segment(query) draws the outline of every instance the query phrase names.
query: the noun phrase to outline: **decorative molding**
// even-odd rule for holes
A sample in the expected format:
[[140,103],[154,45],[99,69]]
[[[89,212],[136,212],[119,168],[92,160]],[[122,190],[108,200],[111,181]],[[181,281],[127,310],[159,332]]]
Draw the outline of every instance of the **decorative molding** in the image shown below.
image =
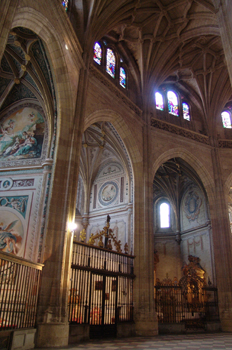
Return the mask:
[[166,122],[165,122],[152,118],[151,121],[151,126],[156,128],[159,129],[170,132],[174,134],[182,136],[195,141],[203,143],[207,145],[209,145],[209,137],[185,129]]
[[91,64],[90,67],[90,71],[93,75],[95,77],[104,85],[112,91],[113,95],[116,96],[125,103],[126,106],[128,107],[140,117],[142,117],[142,110],[135,104],[123,93],[109,80],[107,76],[106,76],[95,67]]
[[117,197],[118,195],[118,186],[116,182],[112,181],[107,181],[109,182],[105,182],[101,187],[98,194],[98,199],[102,206],[107,206],[113,203]]
[[232,141],[230,140],[226,140],[220,139],[222,140],[218,140],[218,144],[219,148],[232,148]]
[[23,217],[25,219],[27,207],[28,199],[30,197],[26,196],[7,196],[3,197],[0,197],[0,207],[8,207],[13,209],[20,213]]
[[34,179],[17,179],[19,180],[14,180],[13,182],[13,186],[11,187],[30,187],[34,186]]
[[43,177],[41,176],[38,181],[37,185],[37,189],[35,193],[33,214],[32,217],[33,219],[31,223],[30,234],[30,239],[28,243],[28,250],[27,254],[29,259],[32,260],[33,256],[36,258],[36,256],[37,252],[35,251],[36,245],[37,240],[38,240],[37,236],[37,232],[39,232],[40,222],[41,219],[40,216],[36,214],[39,213],[40,209],[41,201],[41,195],[42,191]]

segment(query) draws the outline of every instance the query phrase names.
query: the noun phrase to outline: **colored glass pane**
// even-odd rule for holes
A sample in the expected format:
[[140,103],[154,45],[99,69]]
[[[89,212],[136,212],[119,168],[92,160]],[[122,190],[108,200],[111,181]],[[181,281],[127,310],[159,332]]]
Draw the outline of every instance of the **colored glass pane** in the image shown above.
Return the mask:
[[183,118],[188,121],[190,121],[190,114],[189,107],[187,103],[183,102],[182,104],[183,112]]
[[177,95],[172,91],[168,91],[167,95],[168,101],[168,107],[169,113],[174,115],[179,116],[178,106],[178,102]]
[[230,113],[227,111],[225,111],[221,113],[222,121],[224,129],[225,128],[231,128],[231,120]]
[[163,97],[161,93],[157,92],[155,93],[156,109],[163,110],[164,110],[164,106]]
[[123,67],[120,67],[120,85],[124,88],[126,88],[126,75],[125,71]]
[[162,203],[160,206],[160,227],[162,228],[166,228],[170,227],[170,206],[166,203]]
[[106,72],[111,75],[111,77],[115,78],[115,56],[113,50],[112,50],[108,48],[107,49],[106,66]]
[[100,65],[101,65],[102,55],[102,51],[101,47],[97,41],[94,46],[94,58],[93,58],[96,63]]
[[65,0],[63,1],[62,2],[63,7],[64,5],[66,12],[68,8],[68,0]]

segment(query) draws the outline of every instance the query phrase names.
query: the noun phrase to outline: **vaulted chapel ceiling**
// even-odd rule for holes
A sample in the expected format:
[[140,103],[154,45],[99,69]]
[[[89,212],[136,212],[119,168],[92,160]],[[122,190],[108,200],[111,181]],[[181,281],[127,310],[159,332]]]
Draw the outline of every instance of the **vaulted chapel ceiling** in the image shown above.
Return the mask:
[[143,96],[142,104],[147,103],[146,99],[150,99],[154,90],[158,88],[163,84],[174,86],[195,104],[211,134],[215,126],[215,115],[219,115],[224,106],[231,98],[231,88],[218,25],[217,10],[213,1],[207,0],[130,0],[111,1],[102,0],[96,1],[78,1],[79,19],[78,32],[85,48],[91,52],[94,42],[103,38],[114,45],[123,54],[126,61],[137,85],[137,89]]
[[122,165],[126,169],[128,174],[130,174],[129,163],[127,158],[127,154],[125,150],[120,142],[120,139],[116,131],[110,123],[103,122],[101,123],[96,123],[92,125],[84,132],[82,140],[82,148],[80,162],[80,174],[84,183],[88,183],[91,187],[99,171],[106,166],[111,163],[118,163]]
[[3,111],[12,105],[24,101],[29,102],[31,101],[36,102],[41,106],[48,117],[54,116],[54,110],[56,110],[54,88],[51,70],[45,49],[41,40],[31,31],[25,28],[16,28],[10,32],[4,54],[1,61],[0,72],[0,111]]

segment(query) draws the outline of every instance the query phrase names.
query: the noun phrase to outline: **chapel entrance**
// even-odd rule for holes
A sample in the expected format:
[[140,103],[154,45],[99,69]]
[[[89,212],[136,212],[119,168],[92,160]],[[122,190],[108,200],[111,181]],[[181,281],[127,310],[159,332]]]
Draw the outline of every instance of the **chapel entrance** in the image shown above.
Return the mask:
[[116,337],[117,333],[117,329],[116,326],[118,317],[117,316],[117,296],[118,278],[107,275],[92,274],[92,278],[91,289],[93,291],[91,294],[90,309],[91,307],[90,318],[90,338],[101,338]]
[[84,243],[86,233],[82,231],[81,242],[73,242],[73,249],[71,269],[71,280],[69,298],[69,319],[70,325],[89,325],[89,338],[105,338],[117,336],[117,325],[126,322],[133,321],[133,278],[134,280],[133,266],[134,256],[128,254],[127,243],[124,248],[124,254],[122,251],[120,241],[117,241],[107,221],[107,224],[100,233],[90,236],[88,243]]

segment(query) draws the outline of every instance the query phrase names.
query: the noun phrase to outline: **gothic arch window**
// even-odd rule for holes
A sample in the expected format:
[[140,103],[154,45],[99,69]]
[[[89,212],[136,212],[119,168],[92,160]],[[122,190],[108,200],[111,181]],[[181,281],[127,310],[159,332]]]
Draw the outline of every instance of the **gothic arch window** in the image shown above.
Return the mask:
[[120,67],[120,85],[124,88],[126,88],[126,73],[124,68],[122,67]]
[[158,92],[155,93],[156,109],[162,110],[163,112],[164,108],[164,100],[162,94]]
[[99,65],[101,65],[102,61],[102,50],[101,46],[97,41],[94,46],[94,56],[93,58],[95,62]]
[[167,92],[168,108],[169,113],[175,115],[175,116],[179,116],[178,101],[178,99],[177,94],[170,90],[170,91]]
[[62,4],[65,9],[66,12],[68,9],[68,1],[70,0],[63,0],[62,3]]
[[115,55],[112,49],[108,48],[107,47],[106,54],[106,72],[113,78],[115,78],[115,70],[116,62]]
[[182,103],[183,119],[189,121],[190,121],[190,110],[189,105],[185,102]]
[[162,202],[159,207],[159,225],[161,229],[166,228],[170,228],[170,204],[167,202]]
[[93,60],[102,71],[103,73],[107,73],[111,78],[113,78],[116,85],[125,90],[129,89],[128,88],[128,78],[126,66],[123,59],[114,47],[109,47],[106,40],[101,40],[94,43],[93,50]]
[[169,89],[166,93],[157,91],[155,93],[155,99],[156,109],[161,111],[165,111],[172,115],[177,116],[179,116],[183,118],[183,120],[189,121],[191,120],[190,107],[188,103],[186,101],[182,102],[181,99],[182,99],[179,94]]
[[231,113],[228,111],[226,110],[221,113],[222,123],[224,128],[231,128]]

